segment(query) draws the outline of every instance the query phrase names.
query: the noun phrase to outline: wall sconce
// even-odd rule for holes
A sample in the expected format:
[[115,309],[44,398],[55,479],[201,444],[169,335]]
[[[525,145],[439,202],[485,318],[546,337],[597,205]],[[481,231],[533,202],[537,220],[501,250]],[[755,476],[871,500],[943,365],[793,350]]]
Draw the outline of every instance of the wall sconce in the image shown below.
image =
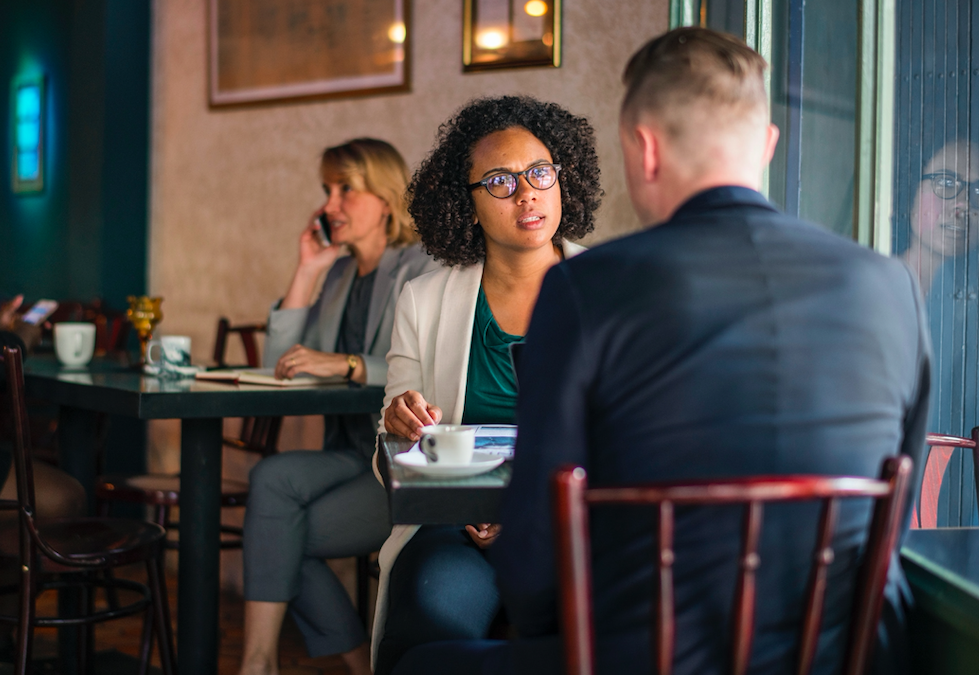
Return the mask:
[[12,166],[12,184],[14,193],[42,192],[44,183],[44,136],[45,84],[43,75],[17,77],[14,81],[12,100],[13,151]]

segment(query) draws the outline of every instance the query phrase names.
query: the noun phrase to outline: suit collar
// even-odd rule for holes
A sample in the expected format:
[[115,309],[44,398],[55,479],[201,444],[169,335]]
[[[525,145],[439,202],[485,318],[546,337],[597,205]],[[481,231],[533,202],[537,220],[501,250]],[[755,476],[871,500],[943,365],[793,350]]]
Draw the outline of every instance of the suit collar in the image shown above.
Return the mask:
[[753,206],[775,211],[775,207],[762,195],[758,192],[749,188],[738,186],[723,186],[708,189],[694,195],[679,207],[668,222],[698,214],[705,211],[734,206]]

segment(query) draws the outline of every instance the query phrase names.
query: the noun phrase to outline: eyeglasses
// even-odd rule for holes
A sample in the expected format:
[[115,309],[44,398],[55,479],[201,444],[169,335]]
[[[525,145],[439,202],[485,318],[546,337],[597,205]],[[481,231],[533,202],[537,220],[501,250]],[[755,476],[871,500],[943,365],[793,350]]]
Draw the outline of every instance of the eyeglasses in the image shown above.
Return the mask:
[[495,174],[468,186],[471,191],[479,187],[485,187],[488,193],[495,198],[504,199],[512,195],[516,190],[519,177],[524,176],[530,186],[539,190],[546,190],[552,187],[557,182],[558,174],[562,167],[558,164],[537,164],[521,172],[504,172]]
[[942,199],[949,200],[953,199],[957,196],[968,186],[968,200],[971,208],[979,210],[979,181],[969,182],[963,180],[953,173],[930,173],[922,176],[923,180],[930,180],[934,194]]

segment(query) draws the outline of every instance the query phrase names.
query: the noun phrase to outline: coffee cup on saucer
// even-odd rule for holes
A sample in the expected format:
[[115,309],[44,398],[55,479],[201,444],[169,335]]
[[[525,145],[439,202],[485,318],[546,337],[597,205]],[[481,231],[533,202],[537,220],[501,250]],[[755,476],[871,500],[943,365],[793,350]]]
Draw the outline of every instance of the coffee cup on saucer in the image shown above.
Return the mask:
[[475,443],[475,437],[476,427],[465,425],[429,425],[423,427],[419,447],[426,458],[429,464],[456,465],[466,465],[472,462]]

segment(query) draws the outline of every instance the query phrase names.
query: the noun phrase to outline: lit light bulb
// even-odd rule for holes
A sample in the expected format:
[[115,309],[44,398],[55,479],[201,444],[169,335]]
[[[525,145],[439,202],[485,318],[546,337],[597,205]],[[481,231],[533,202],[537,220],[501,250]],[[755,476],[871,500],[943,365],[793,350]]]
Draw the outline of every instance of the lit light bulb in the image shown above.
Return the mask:
[[393,42],[399,44],[405,43],[406,35],[406,28],[403,22],[398,22],[391,25],[388,31],[388,38]]
[[479,32],[476,37],[476,43],[480,48],[487,49],[498,49],[504,46],[507,42],[507,37],[503,31],[496,29],[488,29]]
[[548,10],[547,4],[541,0],[529,0],[524,6],[524,10],[529,16],[538,17],[545,15]]

